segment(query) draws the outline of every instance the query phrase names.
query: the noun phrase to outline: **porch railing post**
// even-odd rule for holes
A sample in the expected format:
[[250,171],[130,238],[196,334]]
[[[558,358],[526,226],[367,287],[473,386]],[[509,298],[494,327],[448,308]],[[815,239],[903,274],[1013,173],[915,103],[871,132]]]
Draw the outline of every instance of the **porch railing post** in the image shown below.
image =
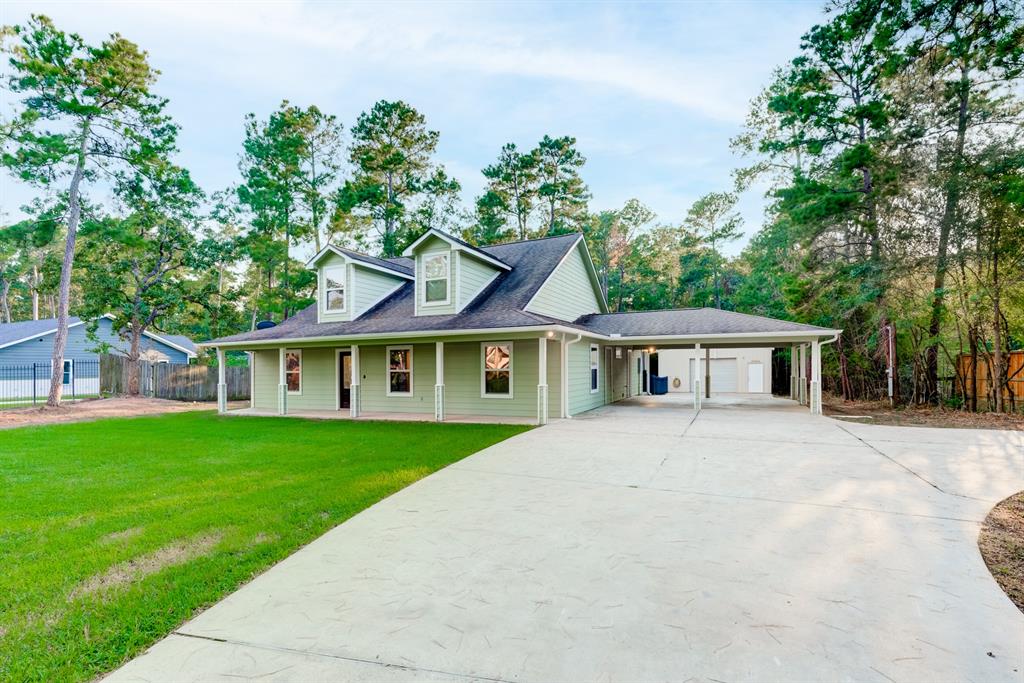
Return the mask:
[[548,394],[547,371],[547,337],[543,336],[539,338],[538,355],[538,402],[537,421],[539,425],[543,425],[547,423],[548,417]]
[[695,347],[694,374],[697,376],[690,378],[693,384],[694,400],[694,410],[697,411],[701,410],[701,400],[702,394],[701,389],[702,383],[700,379],[701,351],[701,346],[698,342]]
[[222,347],[217,347],[216,351],[218,366],[218,381],[217,390],[218,412],[222,414],[227,412],[227,391],[226,376],[225,353]]

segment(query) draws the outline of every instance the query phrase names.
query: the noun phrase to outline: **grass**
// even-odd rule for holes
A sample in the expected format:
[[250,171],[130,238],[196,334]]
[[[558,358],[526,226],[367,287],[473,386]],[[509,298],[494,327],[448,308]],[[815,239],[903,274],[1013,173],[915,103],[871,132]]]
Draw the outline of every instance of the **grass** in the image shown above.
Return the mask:
[[487,446],[528,429],[519,426],[313,421],[291,419],[220,417],[205,411],[0,431],[0,674],[0,680],[84,680],[111,670],[274,563],[361,510],[430,473]]

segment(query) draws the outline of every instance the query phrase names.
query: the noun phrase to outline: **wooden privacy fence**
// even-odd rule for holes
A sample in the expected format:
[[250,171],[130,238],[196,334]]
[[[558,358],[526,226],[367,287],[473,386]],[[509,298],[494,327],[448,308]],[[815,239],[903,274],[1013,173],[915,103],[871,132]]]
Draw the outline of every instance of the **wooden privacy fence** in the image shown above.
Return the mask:
[[[971,354],[962,354],[958,360],[957,376],[955,389],[957,393],[964,393],[964,388],[961,382],[966,383],[966,397],[970,397],[976,388],[978,399],[993,399],[993,386],[990,362],[985,354],[978,354],[976,379],[972,370]],[[1003,388],[1003,397],[1013,408],[1020,404],[1024,396],[1024,350],[1016,350],[1005,353],[1003,361],[1006,366],[1009,380]]]
[[[215,401],[217,397],[218,368],[214,366],[171,364],[137,360],[139,371],[139,394],[160,398],[189,401]],[[111,355],[102,355],[100,365],[100,392],[108,394],[128,394],[130,360],[124,357]],[[244,400],[250,397],[250,367],[226,366],[226,380],[228,400]]]

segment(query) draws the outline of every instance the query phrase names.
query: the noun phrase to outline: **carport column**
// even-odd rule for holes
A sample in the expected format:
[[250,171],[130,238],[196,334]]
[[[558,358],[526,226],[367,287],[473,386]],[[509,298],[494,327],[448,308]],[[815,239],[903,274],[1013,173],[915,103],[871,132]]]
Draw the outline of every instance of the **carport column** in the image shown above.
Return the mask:
[[442,422],[445,418],[445,409],[444,402],[445,396],[444,373],[444,342],[435,342],[435,366],[436,370],[435,389],[435,421]]
[[694,371],[697,377],[693,378],[694,400],[694,410],[698,412],[701,408],[701,395],[702,397],[701,384],[702,384],[699,373],[701,344],[697,343],[695,346],[695,369]]
[[806,345],[802,343],[799,347],[798,389],[798,400],[801,405],[807,405],[807,376],[806,378],[807,362]]
[[818,415],[822,414],[821,397],[821,341],[815,340],[812,345],[811,379],[810,386],[810,410],[811,414]]
[[705,383],[704,387],[705,391],[705,398],[710,398],[710,386],[711,382],[710,361],[710,348],[705,348]]
[[789,397],[793,400],[797,400],[798,398],[797,382],[798,362],[798,353],[796,345],[791,345],[791,355],[790,364],[791,368]]
[[537,399],[537,422],[540,426],[546,424],[548,416],[548,395],[547,372],[547,338],[543,336],[539,338],[538,355],[538,376]]
[[286,349],[282,346],[279,350],[279,373],[278,396],[278,415],[286,415],[287,411],[287,396],[286,373]]
[[217,390],[218,412],[223,413],[227,412],[227,397],[226,378],[225,355],[223,348],[217,347],[216,351],[218,366],[218,381]]
[[360,363],[360,349],[358,345],[351,345],[351,370],[350,393],[349,399],[350,405],[350,417],[354,418],[358,418],[360,414],[360,380],[361,376]]

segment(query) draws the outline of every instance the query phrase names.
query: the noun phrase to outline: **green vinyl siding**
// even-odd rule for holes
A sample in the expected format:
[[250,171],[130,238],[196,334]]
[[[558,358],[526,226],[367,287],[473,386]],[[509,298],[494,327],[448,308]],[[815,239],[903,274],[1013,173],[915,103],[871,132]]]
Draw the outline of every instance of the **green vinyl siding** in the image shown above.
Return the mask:
[[[483,356],[481,342],[445,343],[445,406],[447,415],[489,415],[527,417],[534,418],[537,414],[538,359],[539,348],[537,339],[512,340],[512,398],[482,397]],[[557,415],[557,394],[550,388],[551,372],[557,373],[558,344],[548,341],[549,415]],[[491,340],[496,343],[510,341],[500,337]]]
[[[457,312],[457,304],[455,290],[455,283],[459,276],[458,269],[459,265],[455,253],[447,242],[433,236],[418,247],[415,259],[416,315],[420,316],[453,314]],[[424,305],[424,288],[425,284],[424,267],[426,258],[439,254],[447,254],[449,258],[449,280],[448,285],[449,303]]]
[[390,276],[371,269],[362,267],[354,262],[351,268],[353,285],[352,289],[354,312],[355,317],[360,316],[402,285],[405,281],[399,278]]
[[557,268],[539,290],[528,307],[529,311],[572,322],[584,314],[601,312],[601,303],[585,261],[587,257],[581,241]]
[[458,285],[455,290],[458,294],[458,305],[459,311],[470,303],[492,280],[501,271],[468,254],[456,251],[457,255],[459,278]]
[[[303,348],[302,352],[301,373],[301,393],[288,393],[287,404],[289,410],[335,410],[337,399],[335,383],[336,377],[335,348]],[[278,350],[254,352],[254,369],[253,373],[255,398],[254,407],[262,409],[277,410],[278,391]]]
[[578,342],[568,346],[569,405],[571,414],[574,415],[603,405],[607,402],[606,393],[607,381],[605,347],[599,345],[598,382],[598,391],[591,394],[591,374],[590,351],[591,341],[585,337]]
[[[347,266],[347,260],[333,252],[323,257],[318,266],[318,320],[324,322],[340,322],[352,320],[352,303],[351,299],[353,270]],[[325,301],[325,268],[340,266],[346,267],[345,276],[345,311],[328,313],[324,311]]]

